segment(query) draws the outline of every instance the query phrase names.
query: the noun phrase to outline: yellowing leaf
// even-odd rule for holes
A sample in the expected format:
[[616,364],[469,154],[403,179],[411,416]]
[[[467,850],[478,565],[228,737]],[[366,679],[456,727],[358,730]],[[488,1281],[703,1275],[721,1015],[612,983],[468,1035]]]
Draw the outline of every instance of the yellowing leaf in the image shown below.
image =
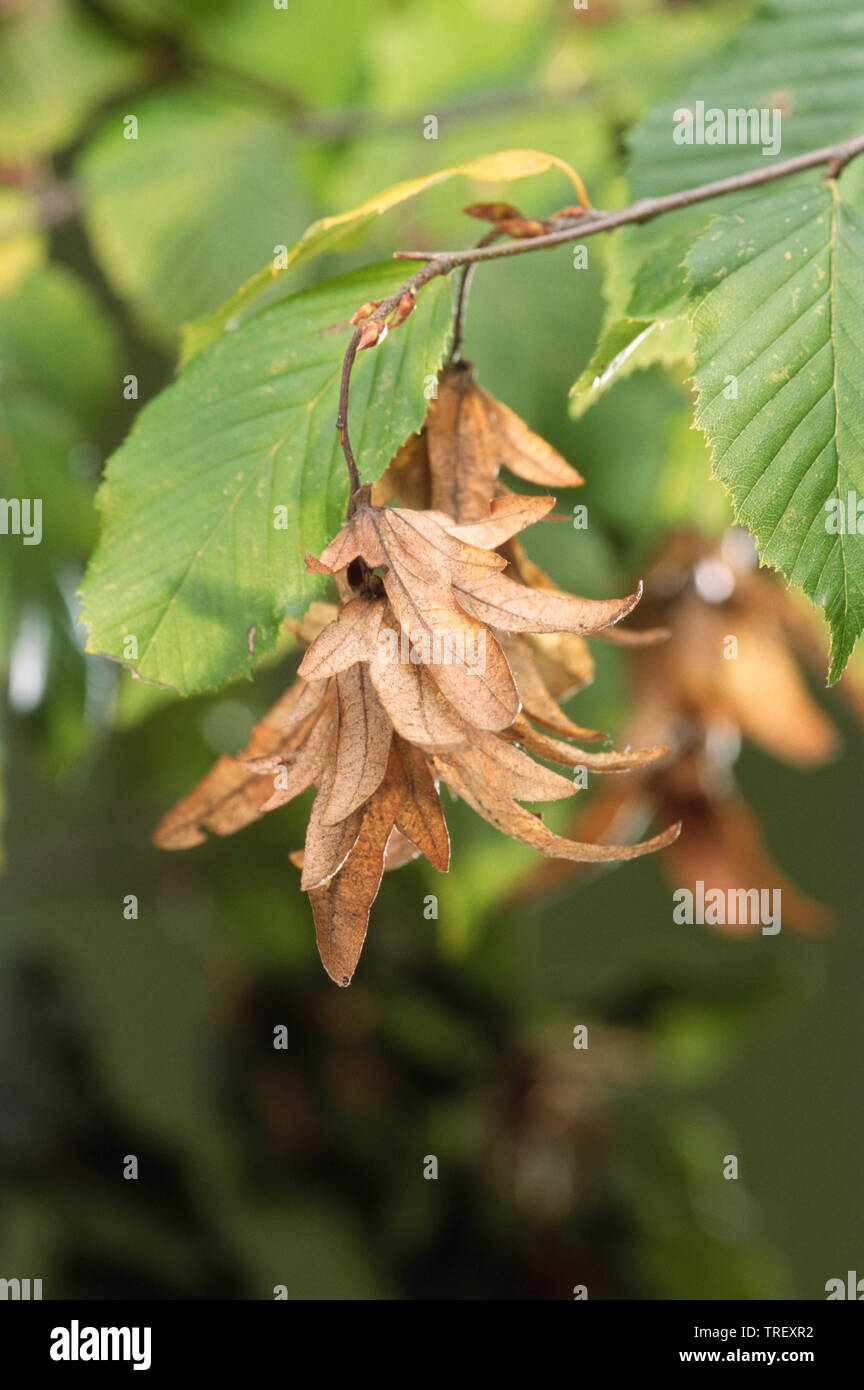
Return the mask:
[[567,175],[583,205],[588,205],[587,193],[578,174],[560,157],[529,149],[513,149],[486,156],[396,184],[351,210],[314,221],[278,263],[271,261],[245,283],[215,311],[184,326],[181,357],[184,363],[226,330],[238,326],[248,308],[286,271],[292,270],[328,249],[351,231],[407,200],[457,175],[483,182],[508,182],[543,173],[555,167]]

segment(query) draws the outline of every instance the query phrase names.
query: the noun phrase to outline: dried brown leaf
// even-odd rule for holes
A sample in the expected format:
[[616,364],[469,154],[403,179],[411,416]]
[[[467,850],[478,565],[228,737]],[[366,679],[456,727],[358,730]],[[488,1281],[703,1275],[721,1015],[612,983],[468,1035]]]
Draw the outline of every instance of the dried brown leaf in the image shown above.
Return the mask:
[[545,685],[526,639],[516,636],[499,635],[521,697],[524,712],[530,719],[553,732],[582,741],[597,742],[608,738],[605,733],[578,726],[563,713]]
[[432,477],[431,504],[461,522],[481,521],[487,514],[495,492],[495,482],[500,466],[531,482],[554,487],[572,487],[583,482],[579,474],[544,440],[532,432],[517,415],[476,385],[470,365],[464,363],[447,366],[439,374],[437,400],[430,405],[427,421],[428,454]]
[[485,408],[474,387],[470,369],[450,365],[439,373],[437,398],[430,403],[426,424],[427,446],[431,480],[430,505],[462,523],[481,520],[486,517],[495,494],[499,462],[493,433],[486,416]]
[[373,654],[385,608],[385,600],[361,596],[354,599],[339,609],[336,619],[323,628],[307,650],[298,669],[298,675],[308,680],[333,676],[360,662],[369,661]]
[[361,826],[351,852],[341,868],[326,885],[311,889],[309,896],[315,921],[318,950],[325,969],[332,980],[342,987],[349,985],[364,944],[370,910],[379,889],[383,871],[385,849],[392,829],[394,809],[387,791],[368,801],[363,813]]
[[529,647],[538,671],[549,692],[557,702],[564,700],[593,681],[595,672],[594,661],[586,640],[579,635],[567,633],[526,634],[525,639]]
[[398,828],[394,828],[388,841],[385,853],[384,864],[384,873],[397,869],[418,858],[420,851]]
[[518,800],[535,801],[557,800],[574,795],[576,788],[572,781],[542,766],[503,738],[477,730],[469,730],[471,747],[449,759],[467,774],[484,783],[490,792]]
[[[687,803],[684,830],[680,840],[668,853],[669,874],[676,885],[691,886],[701,880],[707,890],[716,888],[727,894],[737,889],[781,890],[783,921],[803,932],[818,933],[831,925],[831,915],[824,907],[800,892],[772,861],[766,850],[755,821],[744,803],[731,797]],[[714,926],[714,930],[732,933],[753,931],[753,925]]]
[[591,770],[601,772],[615,772],[630,771],[654,763],[669,753],[669,748],[662,745],[643,749],[602,752],[590,752],[555,739],[534,729],[525,717],[520,715],[504,737],[511,737],[530,753],[566,766],[577,767],[583,766]]
[[[556,701],[561,701],[593,681],[595,670],[594,661],[588,644],[580,635],[568,632],[527,634],[526,639],[542,681]],[[564,593],[527,554],[520,542],[514,538],[505,543],[501,552],[509,562],[511,574],[531,589],[558,594]]]
[[460,604],[480,622],[511,632],[548,633],[562,631],[578,634],[593,633],[618,621],[632,611],[641,597],[641,583],[636,592],[620,600],[594,600],[531,589],[500,574],[493,574],[464,587],[458,580],[454,582],[454,592]]
[[[577,689],[591,681],[594,674],[594,662],[588,647],[577,634],[568,631],[559,633],[531,634],[529,642],[536,656],[542,653],[549,661],[538,662],[548,685],[557,698],[563,698],[563,689]],[[515,538],[507,541],[501,552],[508,561],[512,572],[527,588],[559,595],[567,598],[571,597],[563,590],[530,558],[522,545]],[[636,631],[611,626],[593,631],[590,635],[625,647],[638,647],[655,644],[668,638],[669,630],[665,628]],[[564,669],[555,676],[547,675],[547,671],[554,662]]]
[[401,741],[394,740],[386,774],[378,790],[359,811],[360,829],[346,861],[326,885],[310,891],[319,952],[326,971],[339,986],[349,985],[364,943],[371,906],[377,894],[385,865],[385,855],[395,825],[412,839],[416,836],[445,867],[450,846],[434,783],[423,758]]
[[447,526],[450,536],[470,545],[493,549],[502,545],[520,531],[537,522],[547,515],[554,505],[554,497],[526,497],[512,493],[492,500],[489,518],[471,523]]
[[505,566],[505,560],[491,551],[465,543],[447,533],[452,521],[442,514],[366,507],[360,509],[315,564],[326,572],[343,569],[359,556],[372,568],[385,568],[384,587],[398,623],[429,652],[423,661],[444,695],[463,716],[488,729],[506,728],[518,712],[519,697],[501,648],[483,625],[464,611],[454,593],[458,580],[460,597],[465,587],[480,583]]
[[333,781],[321,813],[323,824],[333,825],[343,820],[366,801],[379,786],[387,770],[392,740],[392,726],[372,684],[366,666],[358,663],[339,673],[336,678],[338,701],[338,730]]
[[[432,750],[451,750],[466,746],[462,720],[422,664],[404,660],[390,661],[383,647],[378,645],[368,666],[370,677],[397,733],[410,743]],[[402,646],[403,640],[400,628],[389,608],[381,624],[381,631],[393,633],[393,641]]]
[[397,452],[385,471],[372,488],[371,501],[374,506],[384,506],[397,500],[404,507],[424,511],[431,507],[431,486],[425,429],[418,433],[412,434]]
[[337,618],[338,614],[338,608],[333,604],[316,600],[311,603],[302,619],[296,619],[289,616],[283,620],[284,627],[290,631],[302,642],[307,646],[312,643],[324,627]]
[[383,567],[402,577],[402,583],[409,586],[414,582],[452,583],[454,574],[464,583],[470,583],[502,570],[507,563],[503,558],[485,549],[462,542],[447,533],[455,524],[449,516],[440,511],[418,512],[400,508],[363,506],[359,509],[334,540],[323,551],[317,563],[325,573],[334,573],[347,567],[355,558],[360,557],[372,568]]
[[273,794],[260,805],[260,815],[275,809],[292,800],[318,781],[332,738],[333,729],[334,701],[328,698],[324,703],[317,721],[299,748],[291,754],[282,756],[291,758],[276,769],[272,780]]
[[668,827],[665,831],[649,840],[631,846],[586,844],[563,838],[546,827],[540,818],[514,801],[500,796],[489,788],[483,781],[455,766],[451,760],[437,757],[432,761],[443,780],[479,814],[502,833],[519,840],[548,856],[580,862],[602,862],[632,859],[665,847],[677,839],[681,828],[680,823]]
[[324,822],[324,814],[329,804],[335,773],[335,754],[336,738],[334,730],[329,750],[330,756],[325,762],[318,795],[313,805],[307,830],[302,861],[301,886],[305,892],[327,883],[339,870],[347,858],[358,836],[363,816],[362,808],[357,810],[343,820],[333,825]]
[[736,619],[730,629],[738,638],[737,659],[716,661],[717,694],[744,734],[770,754],[798,766],[816,766],[825,762],[837,751],[839,740],[833,725],[809,694],[793,657],[778,635],[768,624],[756,625]]
[[398,773],[402,796],[401,804],[396,817],[396,826],[437,870],[446,871],[449,865],[450,841],[435,782],[426,759],[421,751],[400,738],[395,748],[402,768]]
[[257,772],[248,770],[242,763],[278,753],[289,762],[315,726],[327,693],[327,682],[307,683],[301,680],[295,683],[254,727],[248,743],[237,758],[222,756],[204,778],[160,821],[153,834],[153,843],[166,850],[187,848],[203,842],[205,829],[220,835],[232,834],[258,818],[272,788]]
[[548,443],[532,431],[515,412],[481,388],[476,387],[485,407],[490,424],[493,430],[499,456],[499,464],[524,480],[543,486],[570,487],[581,485],[583,480],[580,474]]
[[610,627],[591,634],[596,638],[614,645],[629,648],[637,648],[650,647],[669,640],[672,631],[667,627],[657,627],[645,629],[631,629],[619,627]]

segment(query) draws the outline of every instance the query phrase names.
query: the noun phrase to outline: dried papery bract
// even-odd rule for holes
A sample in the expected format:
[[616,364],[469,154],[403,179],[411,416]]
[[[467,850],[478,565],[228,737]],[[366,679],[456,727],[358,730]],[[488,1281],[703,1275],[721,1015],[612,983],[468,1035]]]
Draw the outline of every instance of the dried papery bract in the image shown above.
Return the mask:
[[201,843],[206,839],[204,831],[226,836],[251,823],[263,813],[270,795],[261,772],[301,767],[294,796],[312,784],[318,774],[317,755],[311,758],[307,749],[318,744],[316,729],[332,717],[333,701],[326,682],[307,683],[300,680],[291,687],[255,727],[245,748],[234,758],[223,755],[205,777],[160,822],[153,834],[154,844],[163,849],[185,849]]
[[663,746],[623,752],[588,752],[567,740],[595,743],[605,735],[576,725],[560,710],[541,673],[541,665],[557,693],[590,679],[590,659],[582,635],[603,632],[633,611],[642,589],[614,601],[584,599],[562,592],[525,559],[514,537],[549,514],[554,498],[505,495],[496,480],[501,464],[534,480],[572,485],[580,477],[548,446],[455,367],[441,374],[445,412],[461,400],[468,427],[451,420],[457,445],[441,457],[442,428],[431,411],[425,432],[406,445],[378,493],[446,496],[455,516],[438,507],[412,508],[371,505],[368,488],[355,495],[351,518],[319,557],[307,556],[309,570],[334,576],[339,596],[337,609],[319,604],[291,628],[307,645],[296,686],[284,705],[290,725],[283,733],[272,715],[259,725],[238,762],[225,758],[157,829],[157,842],[168,848],[197,843],[207,828],[225,834],[312,786],[316,787],[303,853],[293,855],[312,906],[320,955],[330,978],[344,987],[353,976],[383,873],[421,854],[440,871],[449,865],[450,845],[438,791],[440,779],[496,828],[549,856],[590,862],[632,858],[673,843],[680,827],[675,824],[642,844],[597,846],[556,835],[524,803],[570,798],[579,789],[576,782],[533,759],[610,773],[646,766],[664,755]]
[[[307,558],[310,569],[336,574],[360,558],[368,567],[383,569],[383,588],[399,627],[426,640],[431,651],[447,648],[454,654],[449,662],[433,661],[425,663],[441,691],[463,717],[482,727],[499,731],[509,726],[520,710],[519,695],[496,632],[585,633],[607,627],[629,614],[639,599],[640,590],[619,600],[593,600],[532,589],[505,576],[506,560],[487,547],[499,545],[550,511],[554,499],[511,497],[496,500],[483,521],[462,525],[440,512],[414,512],[396,508],[362,507],[319,559]],[[320,649],[338,640],[327,631],[314,642],[300,669],[304,676],[334,674],[337,666],[319,662]],[[460,659],[462,653],[482,647],[486,656],[482,666]],[[350,642],[357,642],[353,623]]]
[[533,432],[515,413],[477,385],[470,363],[448,365],[439,375],[437,399],[431,402],[425,425],[431,482],[431,505],[464,523],[485,517],[495,494],[495,482],[502,467],[524,480],[546,487],[563,488],[578,486],[583,478],[544,440]]
[[[839,740],[831,723],[806,689],[795,654],[821,659],[822,646],[812,614],[800,608],[771,575],[744,562],[734,532],[722,546],[685,533],[669,542],[653,569],[647,620],[664,624],[670,639],[655,650],[635,648],[632,654],[633,711],[627,734],[637,742],[649,728],[671,744],[671,756],[622,783],[605,784],[571,822],[568,832],[594,838],[640,832],[651,818],[682,820],[682,837],[662,856],[671,883],[692,888],[697,880],[724,893],[743,890],[781,890],[784,923],[807,933],[824,929],[831,919],[826,910],[800,892],[771,859],[752,813],[736,788],[731,772],[743,737],[757,743],[766,754],[802,768],[822,765],[835,754]],[[544,866],[516,890],[517,898],[544,891],[573,870],[564,864]],[[749,928],[741,923],[721,929],[739,933]]]
[[[328,975],[340,986],[349,985],[365,940],[370,910],[377,894],[386,864],[386,849],[394,831],[413,846],[441,871],[449,865],[449,839],[437,791],[426,763],[410,746],[397,739],[393,743],[385,777],[359,813],[357,832],[345,861],[332,876],[309,888],[319,952]],[[302,862],[305,874],[309,853],[308,846]]]
[[430,402],[423,431],[405,443],[373,489],[373,501],[380,505],[397,498],[404,505],[440,510],[462,524],[485,518],[499,490],[497,479],[502,468],[528,482],[558,489],[579,486],[583,478],[553,447],[531,430],[520,417],[476,384],[473,367],[465,361],[446,365],[438,374],[436,394]]
[[[485,518],[508,495],[498,476],[502,468],[524,480],[559,489],[581,485],[581,475],[554,449],[513,412],[478,385],[472,365],[464,361],[448,364],[438,375],[436,396],[430,403],[423,430],[407,440],[371,493],[376,506],[397,501],[404,507],[441,510],[462,525]],[[557,703],[593,680],[594,666],[590,651],[579,631],[538,632],[511,639],[507,653],[510,666],[519,659],[525,679],[518,684],[524,705],[529,682],[537,715],[547,714],[557,732],[572,733],[575,727],[557,708]],[[493,543],[507,562],[507,577],[532,588],[560,595],[564,592],[529,559],[515,537],[503,542],[499,539]],[[663,640],[664,632],[633,634],[617,626],[595,630],[593,635],[622,644]],[[504,205],[479,205],[474,210],[479,217],[501,210]]]

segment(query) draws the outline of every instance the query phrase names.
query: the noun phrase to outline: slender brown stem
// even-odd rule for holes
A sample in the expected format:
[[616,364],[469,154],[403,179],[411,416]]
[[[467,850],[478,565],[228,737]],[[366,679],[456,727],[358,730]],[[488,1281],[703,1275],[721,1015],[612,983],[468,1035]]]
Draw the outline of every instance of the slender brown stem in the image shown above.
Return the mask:
[[336,425],[350,480],[350,492],[347,513],[348,520],[352,517],[357,507],[357,497],[361,492],[362,486],[348,431],[348,417],[350,377],[362,332],[370,323],[381,323],[397,308],[405,293],[413,293],[434,278],[447,273],[453,268],[446,254],[430,262],[412,276],[396,291],[379,302],[378,307],[355,328],[344,356],[341,374],[339,404]]
[[[462,267],[460,275],[455,307],[453,336],[448,359],[449,363],[459,363],[461,355],[461,348],[464,336],[464,323],[469,291],[474,272],[474,264],[469,264]],[[501,235],[493,225],[477,243],[478,248],[490,245]]]
[[444,253],[400,251],[394,254],[397,259],[429,261],[446,254],[450,268],[545,249],[631,224],[644,224],[661,215],[728,194],[742,191],[825,164],[835,163],[840,169],[864,150],[864,136],[782,161],[766,168],[753,170],[676,193],[653,198],[645,198],[612,213],[592,212],[575,221],[569,218],[567,227],[531,238],[516,240],[491,248],[472,248]]
[[353,333],[344,357],[341,376],[339,403],[336,426],[349,474],[350,482],[350,492],[348,508],[348,520],[353,515],[355,508],[355,499],[361,487],[361,481],[348,434],[347,426],[350,380],[350,375],[356,354],[362,326],[358,324]]
[[[391,313],[405,293],[414,293],[435,278],[461,268],[465,270],[457,303],[458,337],[451,352],[451,360],[461,341],[462,322],[468,285],[467,272],[479,263],[551,248],[626,225],[642,225],[662,215],[729,194],[739,192],[827,164],[829,177],[836,176],[853,158],[864,152],[864,135],[759,168],[668,195],[641,199],[622,209],[608,213],[590,209],[582,217],[561,219],[561,226],[532,238],[523,238],[496,245],[486,244],[487,238],[471,248],[445,252],[398,251],[393,254],[396,259],[424,262],[423,266],[380,304],[364,323],[381,322]],[[359,327],[353,335],[344,358],[337,426],[351,482],[348,516],[353,515],[360,481],[349,438],[347,425],[350,376],[360,333]]]

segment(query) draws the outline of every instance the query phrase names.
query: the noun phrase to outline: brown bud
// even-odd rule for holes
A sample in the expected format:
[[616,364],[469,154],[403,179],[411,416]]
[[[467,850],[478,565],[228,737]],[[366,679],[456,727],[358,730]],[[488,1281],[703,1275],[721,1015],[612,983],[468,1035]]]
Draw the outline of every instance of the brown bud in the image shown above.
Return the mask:
[[390,317],[389,324],[391,327],[395,327],[402,323],[409,315],[415,307],[415,299],[412,291],[406,291],[401,297],[397,306]]
[[475,203],[463,209],[464,214],[491,222],[497,222],[503,219],[522,217],[520,211],[512,205],[502,202],[491,202],[487,203]]
[[357,352],[374,346],[386,336],[387,330],[387,325],[381,322],[369,322],[363,329],[360,335],[357,346]]
[[380,305],[380,301],[376,300],[372,300],[365,303],[358,308],[349,320],[350,324],[356,325],[368,318]]
[[499,231],[514,238],[529,238],[541,235],[549,230],[548,224],[540,220],[520,217],[506,218],[496,222],[496,226]]
[[562,208],[552,215],[556,218],[573,218],[581,216],[585,214],[586,208],[580,205],[571,205]]

